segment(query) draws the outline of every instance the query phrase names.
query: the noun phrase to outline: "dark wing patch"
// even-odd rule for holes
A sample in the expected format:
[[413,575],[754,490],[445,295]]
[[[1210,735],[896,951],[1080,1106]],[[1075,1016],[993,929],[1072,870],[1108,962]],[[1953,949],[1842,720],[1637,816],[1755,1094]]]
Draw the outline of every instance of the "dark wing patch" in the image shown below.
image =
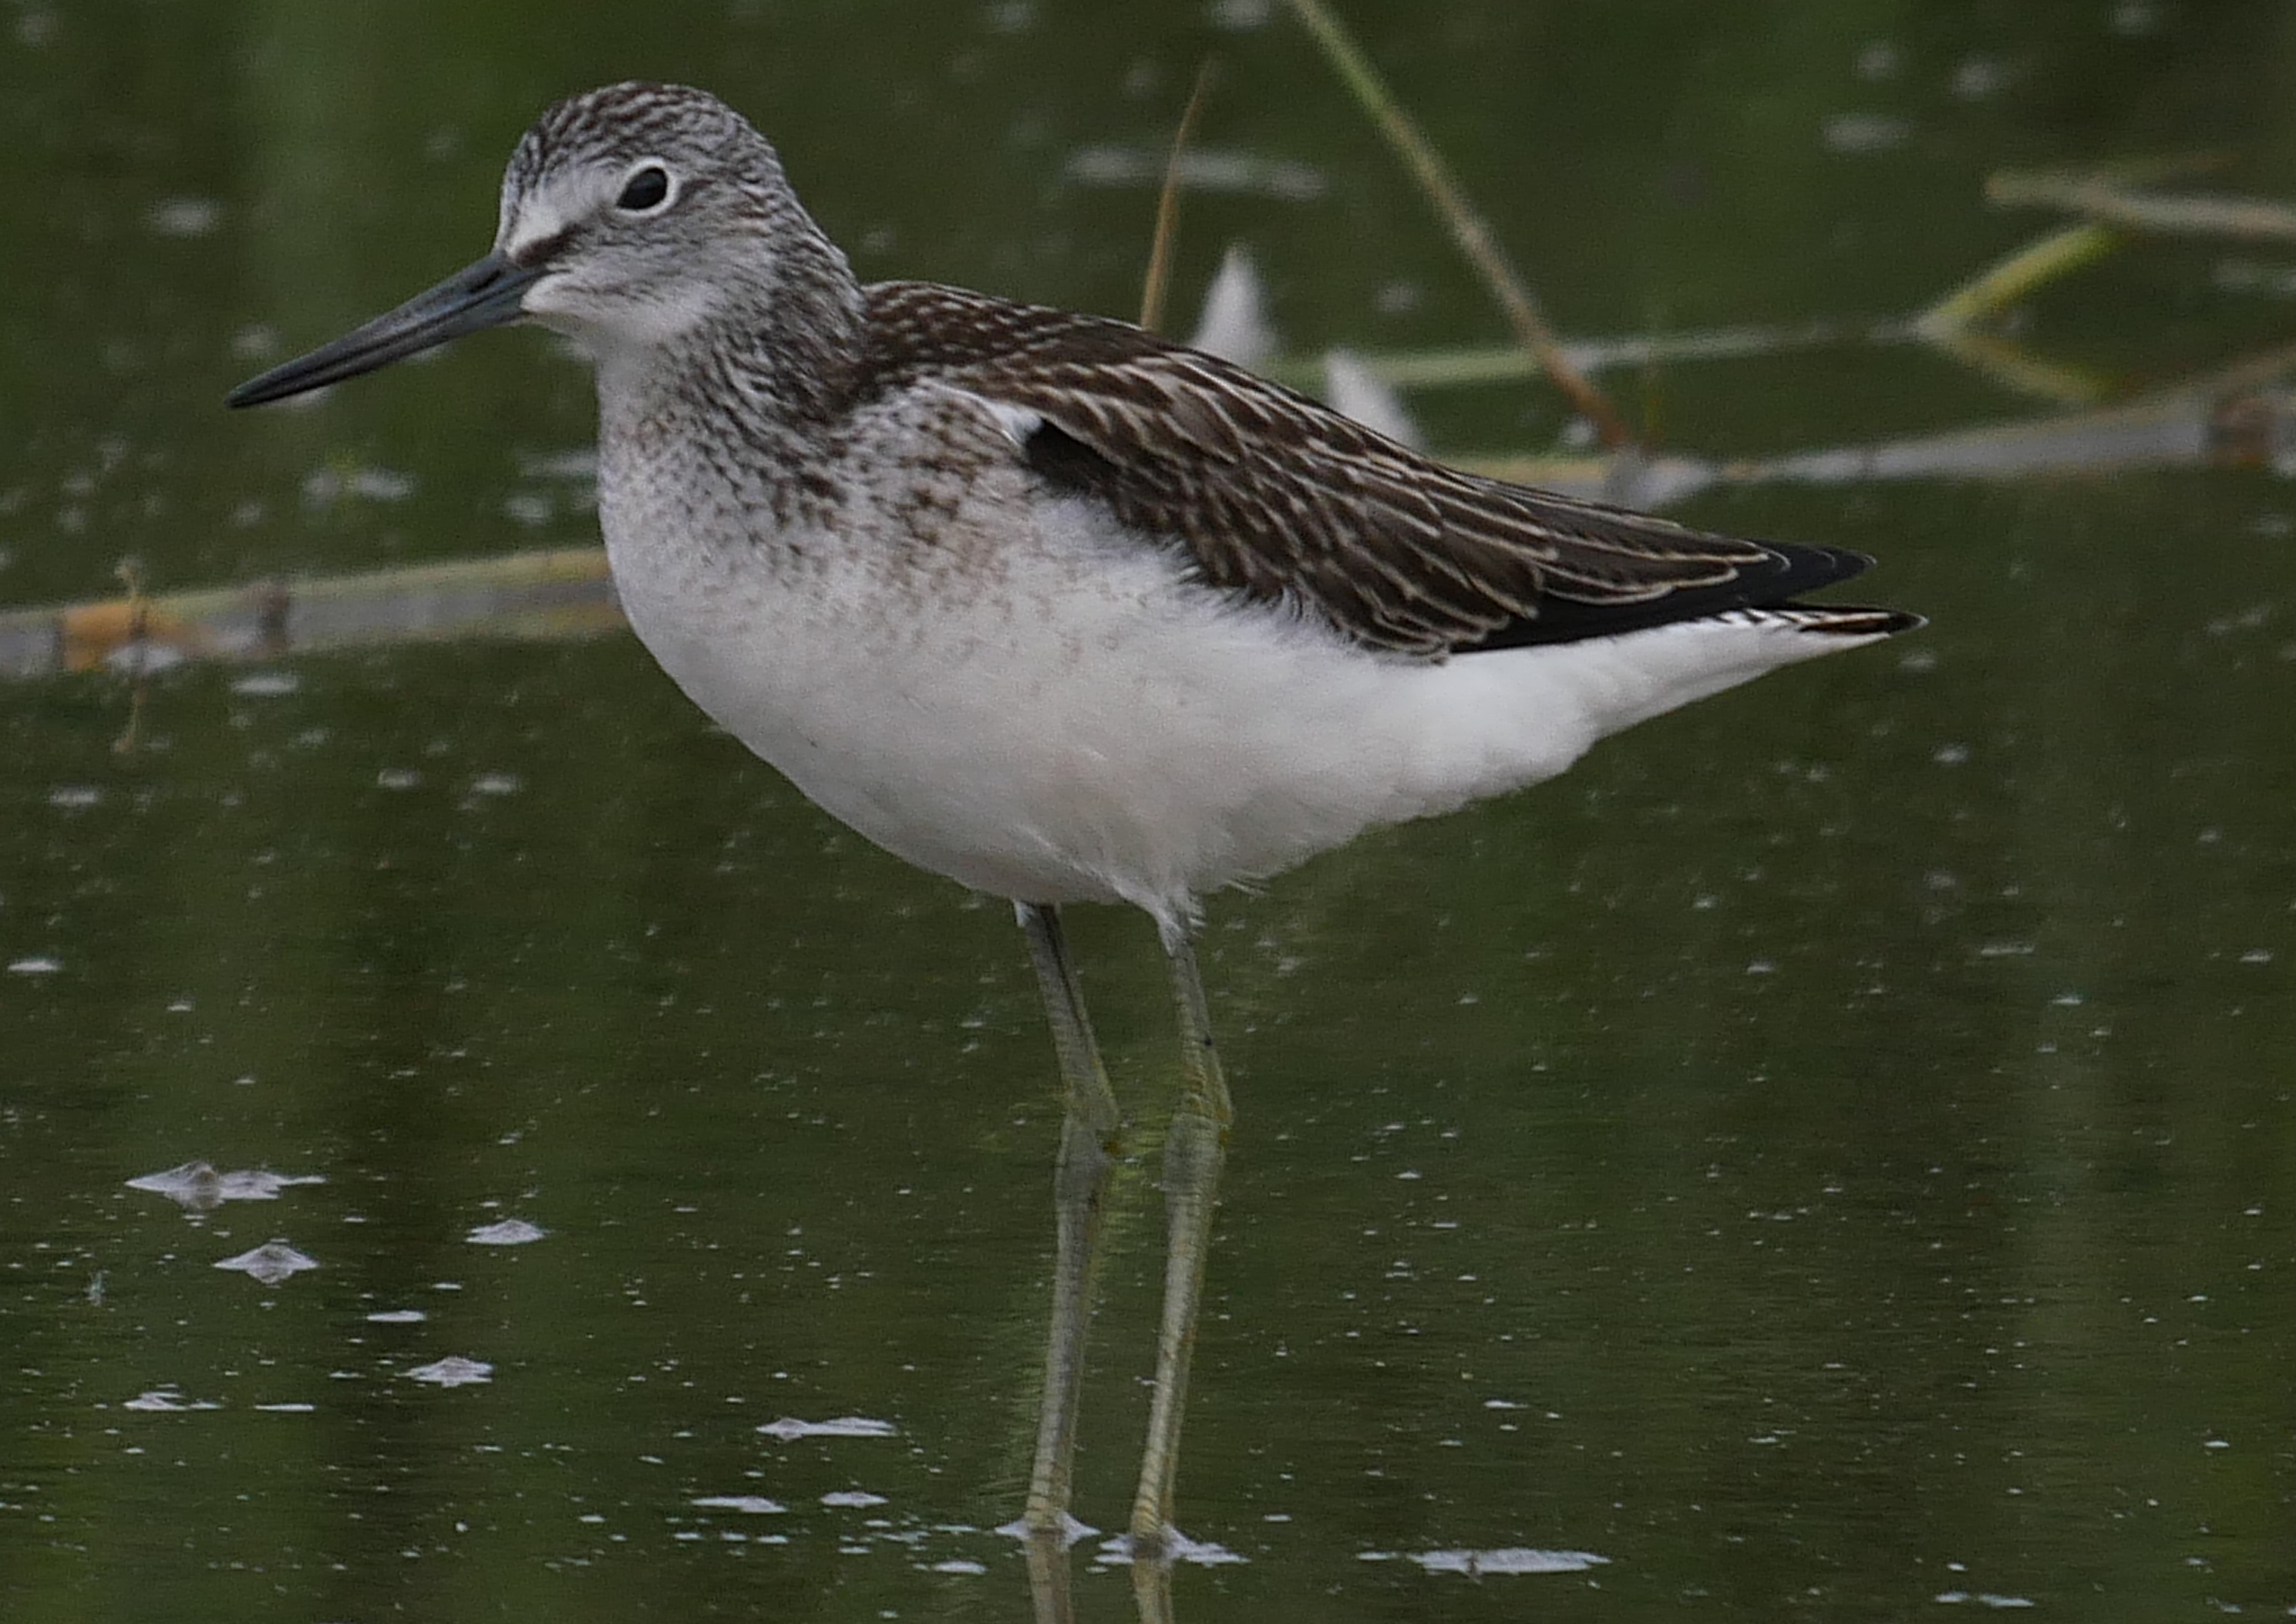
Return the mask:
[[1207,583],[1314,613],[1367,646],[1422,657],[1596,636],[1735,610],[1784,604],[1798,593],[1857,574],[1871,561],[1851,552],[1766,544],[1701,532],[1652,516],[1480,477],[1438,464],[1297,393],[1119,322],[1019,304],[932,284],[892,283],[867,289],[874,375],[885,388],[929,378],[1035,414],[1042,422],[1023,448],[1030,465],[1052,485],[1099,497],[1128,526],[1176,539]]

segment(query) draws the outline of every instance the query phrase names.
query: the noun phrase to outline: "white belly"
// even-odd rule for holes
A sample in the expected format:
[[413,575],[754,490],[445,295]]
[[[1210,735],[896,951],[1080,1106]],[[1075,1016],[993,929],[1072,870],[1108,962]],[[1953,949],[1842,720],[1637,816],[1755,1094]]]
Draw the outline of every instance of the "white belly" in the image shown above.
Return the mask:
[[893,854],[979,890],[1036,903],[1126,900],[1149,910],[1168,933],[1184,927],[1203,891],[1277,871],[1377,824],[1424,815],[1560,773],[1601,734],[1791,660],[1851,643],[1724,620],[1696,622],[1617,637],[1418,664],[1370,653],[1332,633],[1190,585],[1166,553],[1111,533],[1095,509],[1063,502],[1037,510],[1037,531],[942,553],[935,567],[890,569],[832,536],[809,538],[798,573],[756,569],[754,551],[712,552],[607,521],[610,552],[627,612],[642,639],[689,697],[826,810]]

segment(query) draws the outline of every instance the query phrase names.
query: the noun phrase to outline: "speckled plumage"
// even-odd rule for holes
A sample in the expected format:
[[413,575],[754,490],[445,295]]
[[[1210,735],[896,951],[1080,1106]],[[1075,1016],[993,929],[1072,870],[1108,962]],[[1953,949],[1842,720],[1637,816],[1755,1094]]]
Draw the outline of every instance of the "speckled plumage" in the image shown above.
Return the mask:
[[[1180,1419],[1230,1106],[1188,932],[1205,890],[1282,869],[1361,832],[1553,776],[1603,735],[1798,659],[1873,641],[1915,622],[1890,611],[1799,603],[1793,595],[1858,572],[1857,554],[1740,540],[1451,471],[1289,391],[1120,324],[913,282],[862,287],[789,189],[770,144],[712,96],[631,83],[560,103],[521,141],[505,176],[495,251],[398,309],[234,391],[248,406],[349,377],[487,325],[531,319],[569,335],[598,365],[601,521],[622,603],[641,639],[689,696],[832,815],[913,863],[1018,902],[1064,1079],[1052,1323],[1025,1530],[1055,1552],[1063,1541],[1095,1241],[1120,1119],[1093,1041],[1055,905],[1079,899],[1131,901],[1157,919],[1173,977],[1183,1083],[1163,1145],[1170,1238],[1147,1444],[1130,1524],[1136,1558],[1170,1554]],[[1068,1617],[1065,1597],[1040,1592],[1039,1616]]]
[[[967,884],[1034,903],[1125,899],[1147,908],[1173,939],[1206,889],[1275,872],[1361,831],[1553,775],[1604,734],[1787,661],[1874,639],[1914,622],[1889,611],[1800,603],[1796,595],[1859,572],[1858,554],[1743,540],[1450,470],[1287,390],[1124,324],[917,282],[862,285],[793,195],[770,144],[715,97],[676,86],[627,83],[552,107],[521,142],[505,173],[495,253],[464,292],[567,333],[598,363],[602,522],[623,602],[640,636],[692,698],[828,809],[891,850]],[[258,399],[320,377],[299,362],[250,387]]]

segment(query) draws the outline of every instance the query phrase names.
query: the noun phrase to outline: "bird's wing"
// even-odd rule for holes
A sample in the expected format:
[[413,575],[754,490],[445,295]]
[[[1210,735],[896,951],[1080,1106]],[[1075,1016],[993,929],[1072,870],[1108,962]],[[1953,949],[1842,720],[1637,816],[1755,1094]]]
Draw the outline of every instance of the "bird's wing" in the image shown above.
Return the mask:
[[1794,595],[1857,573],[1870,561],[1847,551],[1759,543],[1696,531],[1657,517],[1472,475],[1429,460],[1295,392],[1120,322],[1023,305],[933,284],[892,282],[868,289],[873,372],[887,386],[929,380],[984,398],[1013,432],[1028,462],[1049,484],[1099,498],[1127,525],[1183,545],[1194,570],[1209,584],[1316,615],[1366,646],[1421,657],[1603,635],[1790,600]]

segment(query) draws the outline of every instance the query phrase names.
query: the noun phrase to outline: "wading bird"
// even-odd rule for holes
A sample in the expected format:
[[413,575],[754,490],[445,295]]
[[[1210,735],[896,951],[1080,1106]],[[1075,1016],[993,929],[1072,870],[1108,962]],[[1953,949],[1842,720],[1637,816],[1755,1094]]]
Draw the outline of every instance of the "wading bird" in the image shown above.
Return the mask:
[[1130,902],[1156,922],[1178,1008],[1183,1083],[1164,1152],[1169,1241],[1151,1420],[1130,1529],[1136,1555],[1168,1548],[1183,1398],[1230,1107],[1190,939],[1204,893],[1283,869],[1375,825],[1434,814],[1558,775],[1600,737],[1792,661],[1870,643],[1919,623],[1894,611],[1800,602],[1870,562],[1844,550],[1744,541],[1448,469],[1275,384],[1125,324],[914,281],[864,285],[799,202],[768,141],[718,99],[690,88],[627,82],[558,103],[522,137],[506,169],[493,251],[403,307],[236,390],[232,406],[266,403],[349,378],[480,329],[522,320],[563,333],[594,360],[600,411],[599,513],[618,594],[637,635],[686,695],[828,812],[914,865],[1013,901],[1041,985],[1066,1096],[1057,1164],[1054,1300],[1027,1527],[1056,1540],[1068,1525],[1069,1481],[1093,1253],[1119,1121],[1061,931],[1062,905]]

